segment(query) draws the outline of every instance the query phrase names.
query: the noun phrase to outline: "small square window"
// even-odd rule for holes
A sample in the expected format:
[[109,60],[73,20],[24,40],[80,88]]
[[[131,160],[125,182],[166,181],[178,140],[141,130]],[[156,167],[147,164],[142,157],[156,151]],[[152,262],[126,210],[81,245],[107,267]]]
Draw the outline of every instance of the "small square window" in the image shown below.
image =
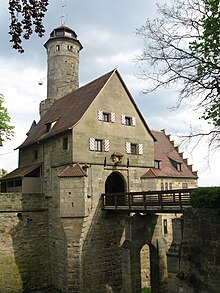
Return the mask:
[[104,112],[103,113],[103,121],[108,122],[110,122],[110,113]]
[[156,168],[160,169],[160,165],[161,161],[157,160],[155,160],[154,163],[154,168]]
[[182,185],[182,189],[188,189],[188,183],[187,182],[183,182]]
[[95,139],[95,151],[97,151],[101,152],[102,151],[102,147],[103,141],[99,139]]
[[64,137],[63,140],[62,144],[63,142],[63,150],[68,150],[68,137]]
[[130,125],[128,126],[132,125],[132,117],[125,116],[125,125]]
[[131,154],[133,155],[137,155],[138,147],[138,145],[136,144],[132,144],[131,142]]

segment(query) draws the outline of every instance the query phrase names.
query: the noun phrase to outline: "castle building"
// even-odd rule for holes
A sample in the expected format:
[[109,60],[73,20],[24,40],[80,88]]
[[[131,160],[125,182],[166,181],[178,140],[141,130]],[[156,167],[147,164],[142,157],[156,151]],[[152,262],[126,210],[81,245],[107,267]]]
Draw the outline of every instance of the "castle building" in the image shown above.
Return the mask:
[[[116,68],[79,88],[78,72],[79,54],[82,46],[73,30],[64,25],[53,30],[45,46],[47,50],[48,63],[47,76],[48,82],[47,99],[40,103],[40,121],[32,124],[26,139],[19,147],[19,167],[7,175],[1,181],[1,192],[19,192],[25,194],[43,194],[47,200],[49,226],[48,224],[49,268],[50,282],[54,287],[66,292],[102,292],[100,291],[89,291],[89,282],[93,269],[93,261],[84,262],[86,240],[91,227],[91,223],[100,207],[100,197],[101,193],[166,189],[193,188],[197,186],[197,174],[193,172],[190,166],[164,132],[150,130],[121,76]],[[99,257],[94,254],[94,258]]]

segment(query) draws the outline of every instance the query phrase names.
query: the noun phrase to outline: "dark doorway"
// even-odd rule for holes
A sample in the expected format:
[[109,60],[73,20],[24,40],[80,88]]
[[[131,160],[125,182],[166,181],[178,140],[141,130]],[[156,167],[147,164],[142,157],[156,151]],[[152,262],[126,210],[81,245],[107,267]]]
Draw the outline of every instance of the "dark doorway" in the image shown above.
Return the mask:
[[122,177],[119,173],[115,172],[114,172],[110,174],[106,180],[105,187],[105,193],[117,193],[124,192],[125,190],[124,181]]
[[125,201],[125,196],[123,195],[118,194],[116,195],[112,195],[112,193],[123,193],[125,190],[125,186],[123,178],[119,173],[115,172],[114,172],[110,174],[106,180],[105,187],[105,193],[109,193],[109,194],[106,199],[106,203],[107,203],[110,205],[116,206],[120,205],[124,205]]

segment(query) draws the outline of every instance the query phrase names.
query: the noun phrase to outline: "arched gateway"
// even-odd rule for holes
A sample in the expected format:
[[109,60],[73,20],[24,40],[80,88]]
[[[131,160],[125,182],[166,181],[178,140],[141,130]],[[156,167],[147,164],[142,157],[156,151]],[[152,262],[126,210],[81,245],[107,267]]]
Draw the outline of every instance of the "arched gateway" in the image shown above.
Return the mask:
[[116,193],[125,192],[125,182],[123,177],[120,173],[116,172],[112,172],[107,178],[105,184],[105,193]]

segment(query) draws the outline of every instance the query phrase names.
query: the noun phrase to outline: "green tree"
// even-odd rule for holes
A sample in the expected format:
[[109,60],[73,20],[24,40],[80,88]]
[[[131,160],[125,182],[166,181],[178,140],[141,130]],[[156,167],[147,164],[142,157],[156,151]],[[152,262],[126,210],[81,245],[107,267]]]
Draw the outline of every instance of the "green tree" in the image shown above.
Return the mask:
[[11,19],[9,29],[9,33],[11,36],[11,41],[14,49],[18,50],[18,52],[23,53],[24,51],[22,45],[22,39],[29,39],[33,32],[37,33],[39,37],[43,37],[45,30],[43,24],[43,19],[47,10],[47,5],[48,7],[49,1],[47,0],[9,0],[9,11]]
[[8,174],[7,170],[6,170],[2,168],[1,170],[0,168],[0,178],[1,178],[7,175]]
[[4,98],[2,94],[0,94],[0,140],[2,141],[6,141],[4,140],[9,139],[13,136],[14,133],[13,128],[14,130],[14,126],[11,126],[10,123],[10,118],[8,114],[7,109],[3,106]]
[[220,90],[220,81],[219,77],[220,69],[220,0],[173,0],[171,5],[158,5],[159,18],[152,20],[147,20],[145,25],[137,30],[137,34],[143,38],[144,42],[144,46],[142,54],[137,58],[138,64],[138,76],[148,81],[146,89],[144,93],[152,92],[161,87],[174,86],[180,89],[177,107],[180,106],[183,100],[196,109],[202,110],[201,118],[206,120],[212,125],[212,130],[207,133],[199,133],[196,135],[209,135],[211,142],[218,142],[220,135],[220,102],[219,98]]

